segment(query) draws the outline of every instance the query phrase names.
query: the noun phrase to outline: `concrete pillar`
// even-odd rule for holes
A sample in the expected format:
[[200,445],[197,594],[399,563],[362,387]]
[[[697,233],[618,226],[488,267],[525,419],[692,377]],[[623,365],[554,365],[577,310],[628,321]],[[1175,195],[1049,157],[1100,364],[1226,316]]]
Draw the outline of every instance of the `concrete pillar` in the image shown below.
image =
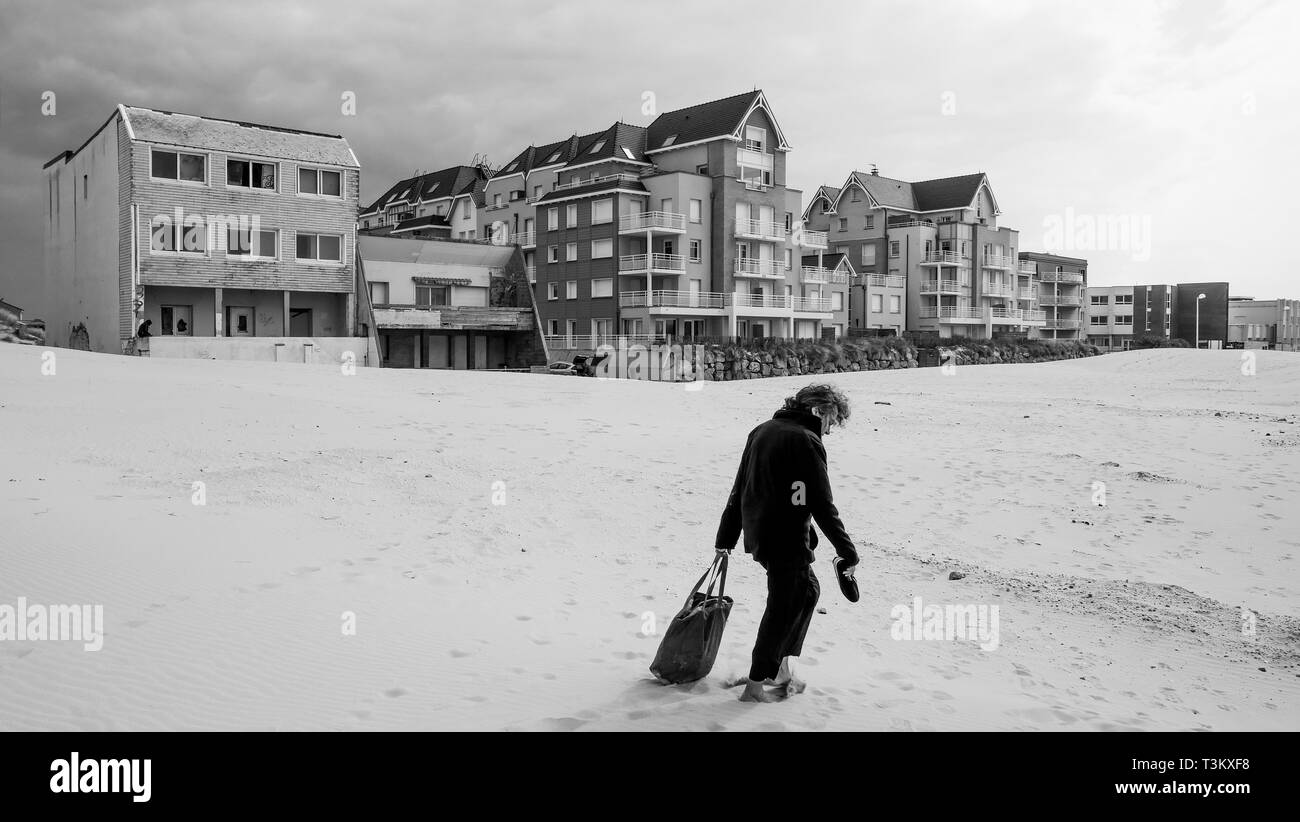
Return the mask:
[[225,336],[224,319],[223,288],[214,288],[214,335],[218,337]]
[[413,367],[418,369],[424,367],[423,359],[423,355],[425,336],[425,332],[421,330],[416,332],[413,344]]
[[282,326],[282,336],[287,337],[291,335],[290,326],[291,309],[290,302],[290,291],[284,289],[283,293]]
[[350,292],[346,295],[345,304],[345,316],[344,320],[345,336],[354,336],[355,333],[356,297],[355,293]]

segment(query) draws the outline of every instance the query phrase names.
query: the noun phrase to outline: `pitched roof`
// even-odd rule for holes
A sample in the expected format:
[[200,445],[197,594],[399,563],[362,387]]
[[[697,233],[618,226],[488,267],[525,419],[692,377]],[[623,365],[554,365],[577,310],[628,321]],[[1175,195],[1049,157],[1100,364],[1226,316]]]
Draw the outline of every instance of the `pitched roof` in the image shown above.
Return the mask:
[[580,165],[602,160],[633,161],[644,163],[649,162],[645,156],[647,128],[618,122],[608,129],[589,138],[584,138],[567,165]]
[[617,189],[622,189],[640,192],[649,191],[639,180],[635,181],[612,179],[548,192],[537,203],[545,203]]
[[412,203],[455,196],[465,193],[472,193],[476,184],[481,184],[487,174],[479,166],[454,166],[450,168],[400,180],[361,213],[370,214],[381,210],[391,203],[405,201]]
[[[847,263],[849,259],[847,255],[843,253],[823,253],[821,256],[821,264],[823,268],[834,269],[838,268],[841,263]],[[804,255],[801,259],[803,266],[815,266],[819,263],[817,255]]]
[[358,236],[358,248],[363,261],[379,261],[422,264],[475,265],[494,267],[505,265],[516,251],[515,245],[494,245],[489,243],[438,239],[416,239],[362,235]]
[[519,174],[527,174],[537,168],[568,163],[578,156],[581,147],[590,145],[608,130],[585,135],[574,134],[562,140],[540,146],[530,145],[494,174],[493,179]]
[[359,164],[345,139],[338,135],[330,135],[271,126],[129,106],[121,106],[132,137],[137,141],[183,146],[232,153],[359,168]]
[[[916,182],[909,182],[886,177],[876,174],[853,171],[845,185],[845,190],[854,183],[862,187],[882,207],[921,212],[964,208],[969,207],[980,187],[986,181],[986,174],[980,173]],[[836,201],[843,194],[841,189],[832,201]]]
[[[651,123],[647,130],[646,150],[650,151],[730,135],[736,131],[742,120],[762,94],[758,89],[718,100],[708,102],[661,114]],[[663,145],[670,138],[674,138],[668,146]]]
[[450,230],[450,225],[445,216],[433,214],[401,221],[389,233],[396,234],[428,228],[434,228]]

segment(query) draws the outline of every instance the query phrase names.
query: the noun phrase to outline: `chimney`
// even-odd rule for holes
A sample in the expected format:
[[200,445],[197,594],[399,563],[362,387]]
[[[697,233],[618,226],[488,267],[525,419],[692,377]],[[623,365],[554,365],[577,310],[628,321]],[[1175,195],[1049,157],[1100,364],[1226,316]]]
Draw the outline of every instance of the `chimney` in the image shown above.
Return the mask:
[[871,164],[871,169],[870,173],[874,176],[879,176],[878,168],[876,164]]

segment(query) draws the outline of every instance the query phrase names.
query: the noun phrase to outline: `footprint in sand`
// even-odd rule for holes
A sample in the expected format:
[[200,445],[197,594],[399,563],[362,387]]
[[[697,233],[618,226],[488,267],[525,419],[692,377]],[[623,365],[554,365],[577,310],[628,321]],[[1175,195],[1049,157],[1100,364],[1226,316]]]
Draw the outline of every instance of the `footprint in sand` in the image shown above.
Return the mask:
[[588,723],[584,720],[573,717],[564,717],[562,718],[548,718],[541,720],[540,724],[545,730],[554,731],[572,731]]
[[472,652],[465,651],[458,649],[453,649],[448,653],[454,658],[462,658],[471,656]]
[[391,698],[397,698],[405,695],[409,692],[401,688],[392,688],[384,691],[384,695]]

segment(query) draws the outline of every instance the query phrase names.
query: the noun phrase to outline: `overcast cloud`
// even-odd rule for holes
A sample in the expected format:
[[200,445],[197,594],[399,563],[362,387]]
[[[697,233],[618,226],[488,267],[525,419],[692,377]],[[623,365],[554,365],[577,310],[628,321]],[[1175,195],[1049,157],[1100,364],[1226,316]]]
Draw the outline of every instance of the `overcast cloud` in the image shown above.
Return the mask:
[[[1020,230],[1022,250],[1044,250],[1053,218],[1128,217],[1150,221],[1150,246],[1074,251],[1091,260],[1090,281],[1097,285],[1228,280],[1235,295],[1300,297],[1287,255],[1274,259],[1264,248],[1293,243],[1300,64],[1294,41],[1300,19],[1295,2],[948,2],[534,2],[423,2],[17,3],[0,0],[0,295],[40,316],[43,163],[86,140],[121,103],[344,134],[362,164],[362,200],[368,202],[399,177],[469,161],[479,152],[499,165],[527,145],[603,128],[617,119],[644,125],[643,92],[653,92],[659,112],[762,87],[793,147],[788,183],[806,193],[874,163],[888,176],[911,180],[985,171],[1002,210],[1001,223]],[[340,113],[343,92],[356,92],[357,116]],[[57,115],[40,113],[44,91],[56,93]]]

